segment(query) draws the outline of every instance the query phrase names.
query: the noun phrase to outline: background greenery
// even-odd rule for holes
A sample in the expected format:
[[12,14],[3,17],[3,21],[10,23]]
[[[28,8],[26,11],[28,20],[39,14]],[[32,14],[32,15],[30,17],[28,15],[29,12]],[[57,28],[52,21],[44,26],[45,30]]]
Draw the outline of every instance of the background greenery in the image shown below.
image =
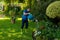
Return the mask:
[[[9,19],[9,20],[2,20],[0,19],[0,33],[1,35],[0,35],[0,38],[1,40],[5,40],[6,39],[6,40],[32,40],[32,31],[36,28],[38,27],[36,26],[37,24],[34,22],[29,21],[29,28],[27,29],[28,30],[28,32],[25,32],[25,29],[23,30],[23,34],[21,34],[21,20],[17,20],[17,18],[21,18],[22,14],[23,14],[23,10],[29,8],[31,9],[31,14],[33,14],[34,17],[39,20],[39,26],[40,28],[39,28],[41,32],[41,34],[36,37],[37,38],[37,40],[44,40],[45,38],[46,40],[54,40],[54,39],[59,39],[60,40],[60,4],[59,3],[60,3],[60,0],[3,0],[4,1],[0,0],[0,2],[2,2],[3,5],[4,5],[4,8],[3,8],[4,10],[0,11],[0,16],[2,14],[5,15],[5,17],[11,18]],[[41,27],[44,27],[44,28],[41,28]],[[2,18],[4,18],[3,16]],[[55,9],[55,8],[57,8]],[[51,15],[53,15],[51,16]],[[57,17],[57,16],[59,16]],[[10,19],[12,19],[10,20]],[[10,21],[12,21],[10,22]],[[16,21],[14,22],[14,21]],[[11,22],[12,22],[12,23]],[[39,39],[40,38],[40,39]]]

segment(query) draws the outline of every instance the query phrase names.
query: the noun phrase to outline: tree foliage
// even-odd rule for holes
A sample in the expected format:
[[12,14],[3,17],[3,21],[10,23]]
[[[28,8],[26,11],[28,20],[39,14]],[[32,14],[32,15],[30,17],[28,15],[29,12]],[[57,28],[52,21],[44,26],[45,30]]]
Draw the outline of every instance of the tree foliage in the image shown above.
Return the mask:
[[32,12],[36,18],[40,20],[41,19],[45,19],[46,15],[45,16],[47,6],[52,2],[56,0],[37,0],[39,1],[35,0],[34,1],[32,0],[32,4],[31,2],[32,5],[31,6]]

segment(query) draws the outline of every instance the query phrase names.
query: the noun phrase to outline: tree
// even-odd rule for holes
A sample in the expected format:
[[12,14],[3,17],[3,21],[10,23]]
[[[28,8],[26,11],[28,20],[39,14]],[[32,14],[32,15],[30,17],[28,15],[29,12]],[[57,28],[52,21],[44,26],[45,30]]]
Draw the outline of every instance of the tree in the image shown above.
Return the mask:
[[36,18],[40,20],[41,19],[45,19],[46,15],[45,16],[47,6],[52,2],[56,0],[32,0],[31,3],[32,1],[31,6],[31,8],[32,12]]
[[16,18],[19,13],[20,9],[21,10],[20,6],[15,6],[17,5],[9,7],[11,8],[9,12],[10,12],[11,22],[14,23],[15,23]]
[[18,5],[13,4],[17,1],[18,4],[18,0],[5,0],[5,1],[7,4],[6,11],[5,9],[5,14],[11,17],[11,22],[14,23],[15,23],[16,17],[18,14],[18,13],[21,9],[22,8]]

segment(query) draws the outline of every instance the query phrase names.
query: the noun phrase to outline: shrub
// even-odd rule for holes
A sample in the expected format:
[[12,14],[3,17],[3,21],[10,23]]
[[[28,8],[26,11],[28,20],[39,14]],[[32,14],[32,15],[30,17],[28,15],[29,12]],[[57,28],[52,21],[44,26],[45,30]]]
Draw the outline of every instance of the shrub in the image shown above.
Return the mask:
[[56,17],[60,18],[60,1],[56,1],[52,3],[47,7],[46,11],[46,15],[50,18],[56,18]]

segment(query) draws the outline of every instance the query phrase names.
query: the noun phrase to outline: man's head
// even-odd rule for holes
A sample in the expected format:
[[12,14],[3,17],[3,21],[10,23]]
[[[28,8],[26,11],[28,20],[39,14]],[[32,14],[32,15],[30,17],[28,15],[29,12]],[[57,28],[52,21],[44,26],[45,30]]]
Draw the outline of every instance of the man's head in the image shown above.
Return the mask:
[[30,8],[28,8],[27,11],[30,12]]

